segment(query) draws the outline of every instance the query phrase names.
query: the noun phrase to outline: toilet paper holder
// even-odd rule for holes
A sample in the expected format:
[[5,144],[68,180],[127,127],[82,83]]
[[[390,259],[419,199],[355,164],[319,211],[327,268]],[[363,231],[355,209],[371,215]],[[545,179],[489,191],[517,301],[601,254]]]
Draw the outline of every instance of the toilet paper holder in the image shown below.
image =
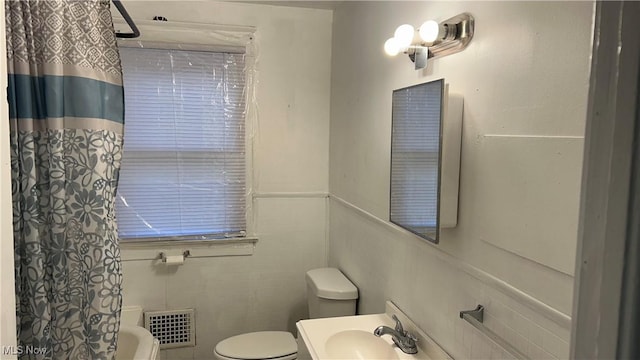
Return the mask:
[[[167,261],[167,256],[164,252],[160,252],[158,256],[158,260],[159,259],[164,263],[168,262]],[[185,259],[191,255],[189,250],[185,250],[182,254],[182,255]]]

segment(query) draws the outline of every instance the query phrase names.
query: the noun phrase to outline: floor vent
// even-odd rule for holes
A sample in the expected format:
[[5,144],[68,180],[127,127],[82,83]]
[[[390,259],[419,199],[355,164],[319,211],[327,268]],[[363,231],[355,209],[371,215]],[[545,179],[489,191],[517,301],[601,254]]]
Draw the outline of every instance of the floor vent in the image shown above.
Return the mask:
[[161,349],[195,346],[195,318],[193,309],[185,309],[181,310],[155,311],[145,312],[145,328],[150,331],[153,336],[159,340]]

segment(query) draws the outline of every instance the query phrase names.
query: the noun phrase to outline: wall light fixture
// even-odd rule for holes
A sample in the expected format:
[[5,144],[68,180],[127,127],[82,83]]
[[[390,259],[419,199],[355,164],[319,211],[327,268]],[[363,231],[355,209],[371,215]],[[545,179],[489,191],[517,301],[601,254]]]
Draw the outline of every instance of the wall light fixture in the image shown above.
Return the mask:
[[443,21],[439,23],[433,20],[429,20],[423,23],[419,28],[417,32],[412,25],[406,24],[400,25],[396,30],[393,37],[387,40],[384,45],[385,54],[395,56],[401,52],[406,53],[415,65],[416,70],[421,69],[426,67],[428,59],[449,55],[461,51],[467,47],[473,36],[474,32],[474,18],[469,14],[463,13]]

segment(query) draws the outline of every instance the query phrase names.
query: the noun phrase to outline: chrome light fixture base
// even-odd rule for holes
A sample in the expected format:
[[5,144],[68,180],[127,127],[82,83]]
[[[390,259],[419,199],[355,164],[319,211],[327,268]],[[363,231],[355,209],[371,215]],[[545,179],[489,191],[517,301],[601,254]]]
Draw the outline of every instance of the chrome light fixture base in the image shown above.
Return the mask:
[[[474,19],[469,13],[463,13],[443,21],[441,24],[448,28],[448,33],[451,32],[444,40],[434,43],[430,46],[423,44],[429,48],[429,58],[435,58],[453,54],[464,50],[469,44],[474,34]],[[448,37],[454,37],[451,39]]]

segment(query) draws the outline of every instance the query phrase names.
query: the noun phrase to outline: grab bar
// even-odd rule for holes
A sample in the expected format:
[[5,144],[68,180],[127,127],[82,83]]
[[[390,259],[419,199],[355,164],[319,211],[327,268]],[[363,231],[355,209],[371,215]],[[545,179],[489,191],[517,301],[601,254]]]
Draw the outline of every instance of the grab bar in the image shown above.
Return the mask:
[[461,319],[464,319],[481,332],[491,339],[490,340],[518,359],[529,359],[527,356],[514,347],[501,337],[483,324],[484,316],[484,305],[479,305],[473,310],[460,311],[459,315]]

